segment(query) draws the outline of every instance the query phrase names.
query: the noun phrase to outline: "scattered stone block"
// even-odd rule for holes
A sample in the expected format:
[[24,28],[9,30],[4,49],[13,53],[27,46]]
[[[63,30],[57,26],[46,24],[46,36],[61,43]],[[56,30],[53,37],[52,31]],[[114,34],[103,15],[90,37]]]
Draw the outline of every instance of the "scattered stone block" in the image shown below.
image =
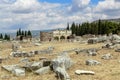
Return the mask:
[[88,53],[88,55],[93,55],[91,56],[97,55],[97,51],[101,50],[100,49],[92,48],[88,49],[79,49],[75,50],[76,54],[83,53]]
[[47,67],[43,67],[35,71],[34,73],[40,75],[48,73],[50,71],[50,67],[48,65]]
[[101,63],[95,60],[86,60],[86,65],[92,66],[93,65],[97,65]]
[[37,43],[33,44],[36,46],[41,46],[43,44]]
[[43,67],[43,63],[41,62],[29,62],[27,63],[22,67],[29,71],[37,70],[38,69],[42,67]]
[[49,54],[53,52],[54,48],[55,47],[48,47],[47,49],[43,50],[38,50],[34,51],[34,53],[35,55],[40,54]]
[[25,76],[25,69],[19,69],[21,68],[17,69],[13,69],[12,72],[14,74],[17,76]]
[[43,61],[43,67],[48,66],[50,66],[52,62],[53,61],[48,60],[44,60],[46,61]]
[[97,52],[94,52],[88,51],[88,56],[96,56],[97,54]]
[[13,45],[12,43],[12,50],[13,52],[17,52],[19,50],[20,46],[19,45],[14,43]]
[[108,53],[108,54],[103,55],[101,58],[102,59],[108,60],[112,58],[112,55]]
[[113,49],[115,47],[112,43],[108,43],[103,46],[101,47],[104,48]]
[[120,49],[116,49],[115,52],[120,52]]
[[96,73],[92,71],[81,70],[77,70],[74,72],[78,75],[87,74],[94,75]]
[[2,67],[2,68],[10,72],[14,69],[18,67],[17,65],[5,65],[3,66]]
[[22,68],[17,65],[5,65],[3,66],[2,67],[2,68],[8,71],[17,76],[25,76],[25,69]]
[[94,44],[98,42],[98,38],[91,38],[88,40],[88,44]]
[[70,80],[70,76],[69,75],[64,68],[58,67],[57,67],[55,71],[56,75],[57,75],[58,79],[63,80]]
[[25,63],[29,62],[29,59],[27,57],[22,59],[21,58],[20,62]]
[[64,64],[65,68],[65,69],[69,69],[73,64],[73,62],[70,57],[69,57],[67,53],[62,54],[64,55],[58,56],[58,58],[53,60],[51,64],[54,71],[57,67],[62,67]]

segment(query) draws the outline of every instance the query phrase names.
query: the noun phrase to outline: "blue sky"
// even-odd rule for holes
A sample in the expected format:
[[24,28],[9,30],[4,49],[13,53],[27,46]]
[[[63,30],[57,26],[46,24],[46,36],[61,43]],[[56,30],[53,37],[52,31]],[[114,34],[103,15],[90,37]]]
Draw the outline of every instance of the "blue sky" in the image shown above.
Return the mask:
[[13,32],[20,28],[27,30],[40,30],[51,29],[62,28],[66,28],[68,22],[70,24],[73,22],[80,23],[88,21],[91,22],[98,19],[107,19],[116,18],[120,18],[120,0],[0,0],[0,32]]
[[73,1],[69,0],[39,0],[40,2],[44,2],[57,3],[63,3],[61,4],[67,3],[71,3]]
[[[72,3],[72,0],[39,0],[40,2],[44,2],[57,3],[65,4],[68,3]],[[96,5],[98,2],[99,1],[104,1],[102,0],[91,0],[91,3]]]

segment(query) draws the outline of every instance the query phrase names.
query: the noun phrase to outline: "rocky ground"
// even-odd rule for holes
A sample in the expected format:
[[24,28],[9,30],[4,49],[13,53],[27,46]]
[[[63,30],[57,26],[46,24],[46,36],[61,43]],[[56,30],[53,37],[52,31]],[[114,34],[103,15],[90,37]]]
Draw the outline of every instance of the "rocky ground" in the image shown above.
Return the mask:
[[[73,61],[74,63],[67,71],[70,76],[71,80],[120,80],[120,61],[120,52],[115,52],[115,49],[102,49],[96,53],[99,53],[95,56],[89,56],[84,54],[86,53],[77,54],[73,51],[69,53],[68,53],[70,57]],[[19,50],[29,52],[35,50],[41,50],[45,49],[50,46],[53,46],[55,48],[52,54],[41,54],[28,58],[32,61],[39,61],[39,58],[45,57],[50,60],[54,59],[55,58],[63,51],[70,50],[74,48],[84,49],[93,48],[100,48],[102,47],[104,43],[91,44],[75,42],[48,42],[44,43],[40,43],[43,45],[37,46],[36,46],[32,43],[21,43],[19,44],[23,47]],[[31,72],[26,72],[26,76],[22,77],[17,77],[9,72],[8,72],[1,68],[0,71],[0,80],[57,80],[56,75],[53,71],[51,71],[45,74],[41,75],[37,75]],[[12,43],[8,42],[6,44],[6,42],[4,43],[0,43],[0,55],[2,58],[6,58],[6,60],[2,60],[4,61],[0,64],[0,68],[3,65],[9,65],[18,64],[22,64],[19,62],[21,59],[22,58],[17,58],[7,59],[6,57],[11,53],[12,49],[11,50]],[[94,71],[95,73],[95,75],[85,75],[87,74],[79,75],[75,74],[76,69],[77,70],[87,70]],[[86,65],[85,62],[85,61],[89,59],[93,59],[98,61],[102,63],[100,65],[90,66]],[[113,56],[112,59],[107,60],[101,59],[101,56],[108,53],[109,53]]]

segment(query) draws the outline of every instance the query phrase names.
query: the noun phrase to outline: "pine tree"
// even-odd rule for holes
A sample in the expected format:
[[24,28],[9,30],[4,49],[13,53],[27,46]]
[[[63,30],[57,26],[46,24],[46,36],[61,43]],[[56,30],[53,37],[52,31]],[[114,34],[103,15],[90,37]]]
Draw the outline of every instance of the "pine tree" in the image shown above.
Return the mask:
[[22,31],[21,35],[24,36],[25,36],[24,31]]
[[0,39],[3,39],[3,36],[1,32],[0,37]]
[[18,33],[19,36],[22,35],[21,28],[19,28]]
[[26,30],[24,35],[25,35],[26,38],[27,36],[27,32]]
[[69,26],[69,22],[67,25],[67,28],[65,29],[69,30],[70,29]]
[[19,31],[17,29],[16,36],[19,36]]
[[98,25],[98,34],[101,34],[102,31],[101,26],[101,20],[99,18]]
[[32,37],[32,34],[30,30],[28,30],[28,34],[26,34],[30,37]]
[[75,30],[76,32],[75,27],[75,23],[73,22],[71,26],[72,34],[75,34]]

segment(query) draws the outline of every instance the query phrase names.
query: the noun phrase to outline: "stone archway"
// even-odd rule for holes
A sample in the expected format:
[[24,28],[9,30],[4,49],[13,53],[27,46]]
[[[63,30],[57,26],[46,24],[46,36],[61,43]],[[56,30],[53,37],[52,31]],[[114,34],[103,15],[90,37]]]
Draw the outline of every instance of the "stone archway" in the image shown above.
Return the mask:
[[70,36],[67,36],[67,39],[70,39]]
[[61,36],[60,39],[60,40],[64,40],[65,38],[65,36]]
[[57,40],[58,42],[59,38],[57,35],[55,38],[54,36],[54,40]]
[[20,36],[20,41],[24,40],[23,39],[23,36]]

